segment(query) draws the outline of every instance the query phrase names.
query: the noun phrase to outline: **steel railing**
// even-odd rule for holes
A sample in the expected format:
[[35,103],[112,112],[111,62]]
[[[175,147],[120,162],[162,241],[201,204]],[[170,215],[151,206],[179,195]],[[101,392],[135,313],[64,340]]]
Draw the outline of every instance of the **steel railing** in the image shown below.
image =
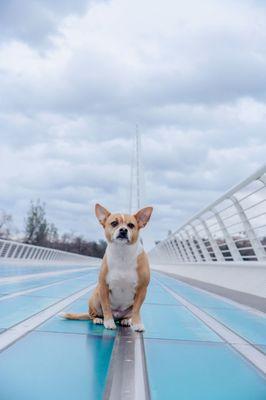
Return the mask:
[[97,258],[91,257],[49,248],[38,246],[31,245],[13,241],[8,240],[0,239],[0,261],[9,259],[26,260],[34,260],[52,262],[56,261],[75,262],[85,262],[98,260]]
[[177,230],[164,240],[160,242],[150,251],[149,255],[153,263],[203,262],[250,261],[266,261],[266,165],[265,165],[246,179],[228,191],[214,202],[191,218]]

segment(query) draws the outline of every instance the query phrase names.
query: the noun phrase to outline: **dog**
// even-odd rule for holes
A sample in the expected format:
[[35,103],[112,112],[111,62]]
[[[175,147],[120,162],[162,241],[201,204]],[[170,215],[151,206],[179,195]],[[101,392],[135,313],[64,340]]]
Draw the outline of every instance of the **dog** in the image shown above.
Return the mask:
[[89,309],[87,313],[74,314],[70,313],[64,314],[64,318],[74,320],[92,320],[94,324],[103,324],[106,329],[116,329],[116,325],[115,321],[119,321],[122,326],[131,326],[134,331],[142,332],[145,329],[140,316],[140,310],[145,298],[150,279],[150,270],[148,258],[144,250],[139,236],[139,232],[148,222],[153,211],[153,207],[145,207],[133,215],[115,213],[113,214],[99,204],[95,205],[95,213],[97,218],[104,229],[106,238],[108,243],[101,267],[99,275],[98,283],[91,296],[88,302]]

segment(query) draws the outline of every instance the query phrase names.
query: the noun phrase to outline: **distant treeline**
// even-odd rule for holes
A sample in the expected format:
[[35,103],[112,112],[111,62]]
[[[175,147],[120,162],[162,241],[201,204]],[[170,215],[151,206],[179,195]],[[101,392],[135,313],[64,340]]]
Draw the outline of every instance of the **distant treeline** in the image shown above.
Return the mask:
[[[39,199],[35,202],[31,201],[29,209],[25,220],[25,224],[23,242],[29,244],[52,248],[89,256],[102,258],[106,248],[106,242],[103,240],[97,241],[89,241],[85,239],[80,235],[76,235],[73,233],[64,233],[59,235],[57,227],[52,223],[48,223],[46,216],[45,203],[41,203]],[[2,211],[0,214],[0,238],[10,239],[12,237],[11,233],[14,229],[12,216]]]
[[[78,235],[68,234],[63,234],[58,240],[54,241],[50,241],[48,240],[39,245],[60,250],[79,254],[84,255],[95,257],[102,258],[105,252],[106,247],[106,243],[103,239],[97,242],[93,241],[89,241]],[[24,243],[29,243],[28,241]]]

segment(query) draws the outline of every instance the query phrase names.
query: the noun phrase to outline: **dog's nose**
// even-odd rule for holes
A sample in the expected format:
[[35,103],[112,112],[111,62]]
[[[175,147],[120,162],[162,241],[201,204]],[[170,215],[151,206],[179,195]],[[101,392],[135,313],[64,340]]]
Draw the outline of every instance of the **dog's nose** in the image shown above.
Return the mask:
[[127,236],[128,231],[127,228],[120,228],[119,230],[119,234],[122,236]]

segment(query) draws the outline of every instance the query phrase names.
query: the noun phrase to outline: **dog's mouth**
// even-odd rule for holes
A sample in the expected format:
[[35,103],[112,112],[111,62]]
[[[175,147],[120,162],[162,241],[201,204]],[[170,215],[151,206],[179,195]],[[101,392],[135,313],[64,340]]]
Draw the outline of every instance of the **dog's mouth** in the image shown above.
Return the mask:
[[119,234],[115,239],[119,241],[120,242],[130,243],[129,242],[129,238],[127,236]]

